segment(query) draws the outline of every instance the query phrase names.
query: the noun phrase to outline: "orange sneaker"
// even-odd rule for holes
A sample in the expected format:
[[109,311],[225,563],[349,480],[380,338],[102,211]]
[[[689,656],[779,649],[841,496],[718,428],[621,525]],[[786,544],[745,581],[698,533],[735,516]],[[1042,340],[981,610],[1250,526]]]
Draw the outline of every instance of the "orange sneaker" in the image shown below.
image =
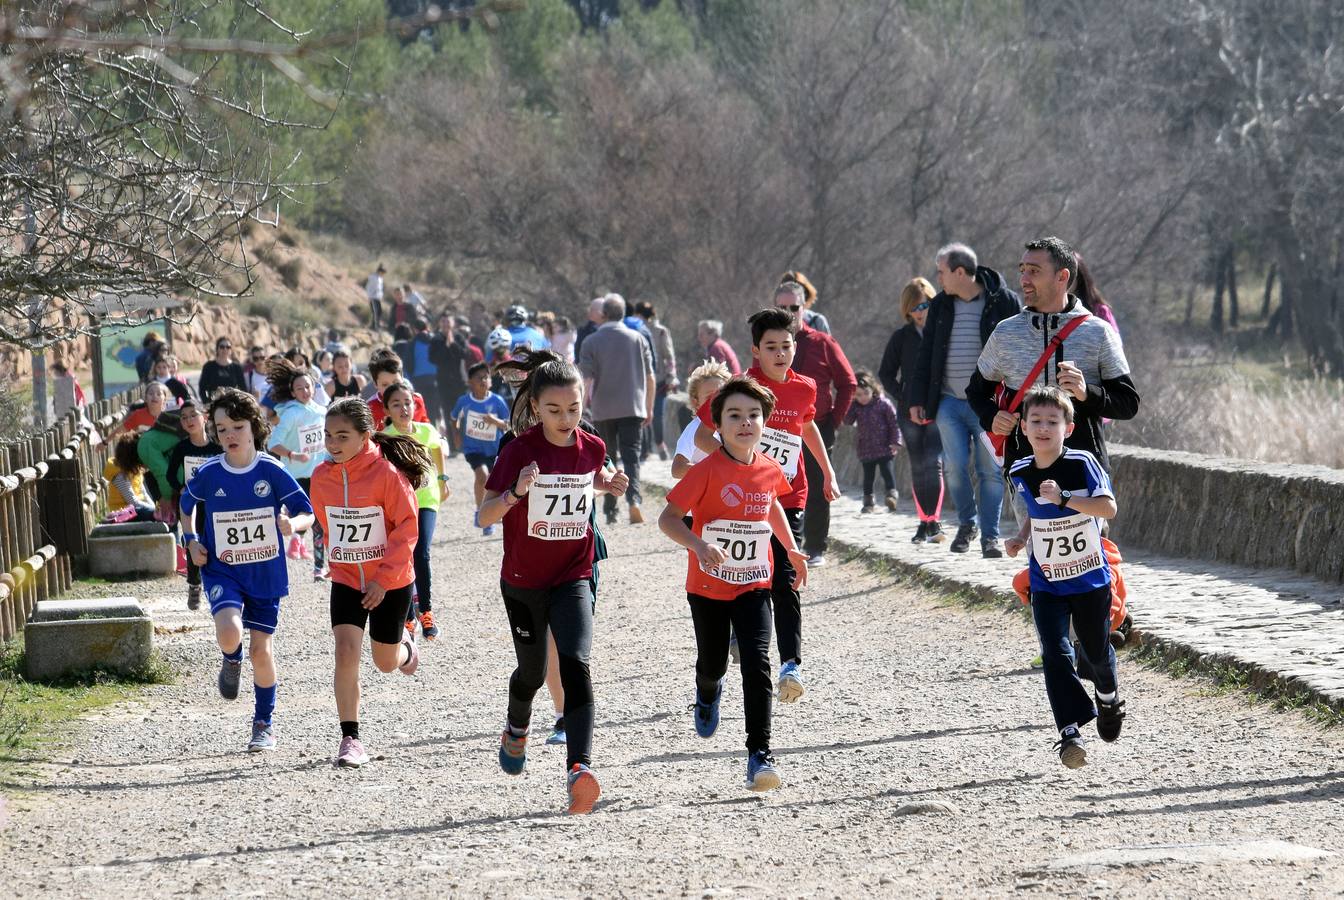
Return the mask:
[[437,638],[439,632],[435,625],[433,615],[431,611],[425,611],[419,615],[419,620],[423,637],[427,640],[431,641]]
[[569,800],[568,813],[573,814],[587,814],[592,812],[593,808],[601,793],[600,785],[596,776],[589,767],[576,762],[571,769],[567,781]]
[[416,630],[417,620],[412,618],[405,621],[405,629],[413,639]]

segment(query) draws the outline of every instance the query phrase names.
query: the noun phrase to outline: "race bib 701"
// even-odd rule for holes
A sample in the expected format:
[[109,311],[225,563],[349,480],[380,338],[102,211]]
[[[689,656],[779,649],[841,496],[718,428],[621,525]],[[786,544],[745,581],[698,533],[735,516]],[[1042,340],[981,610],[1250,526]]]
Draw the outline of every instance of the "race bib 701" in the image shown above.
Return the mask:
[[706,542],[721,549],[726,557],[722,564],[705,570],[710,575],[724,582],[737,585],[757,583],[771,579],[770,556],[771,529],[767,521],[716,520],[704,526],[701,536]]

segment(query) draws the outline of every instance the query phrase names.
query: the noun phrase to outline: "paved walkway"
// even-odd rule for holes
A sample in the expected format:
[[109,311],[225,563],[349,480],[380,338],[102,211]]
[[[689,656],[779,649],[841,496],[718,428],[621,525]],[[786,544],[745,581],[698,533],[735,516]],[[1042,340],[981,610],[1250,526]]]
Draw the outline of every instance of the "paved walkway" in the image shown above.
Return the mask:
[[[1344,703],[1344,586],[1326,584],[1290,571],[1266,571],[1188,559],[1173,559],[1121,546],[1130,612],[1137,630],[1158,640],[1185,648],[1203,657],[1219,657],[1294,681],[1333,703]],[[974,547],[968,554],[952,554],[948,548],[956,525],[955,510],[943,507],[949,542],[914,545],[909,540],[919,524],[905,490],[897,513],[859,514],[861,503],[852,492],[833,505],[831,537],[854,549],[880,554],[905,567],[914,567],[948,585],[1012,599],[1011,579],[1023,566],[1021,559],[984,560]],[[651,460],[641,477],[665,488],[673,484],[669,464]],[[1123,485],[1117,487],[1123,515]]]

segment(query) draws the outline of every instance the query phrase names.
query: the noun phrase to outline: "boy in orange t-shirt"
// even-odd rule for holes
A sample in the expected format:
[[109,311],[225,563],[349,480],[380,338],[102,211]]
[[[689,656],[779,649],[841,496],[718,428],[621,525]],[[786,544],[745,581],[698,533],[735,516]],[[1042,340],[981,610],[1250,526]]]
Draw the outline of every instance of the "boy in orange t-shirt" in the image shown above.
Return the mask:
[[[689,550],[686,586],[697,642],[695,726],[700,737],[710,738],[717,728],[723,679],[726,673],[730,630],[736,634],[740,651],[748,755],[747,786],[756,792],[777,788],[781,780],[769,747],[773,695],[769,649],[772,628],[771,586],[777,562],[771,549],[772,537],[784,548],[794,569],[793,588],[801,586],[806,580],[806,557],[799,550],[778,498],[792,490],[778,462],[756,449],[766,423],[776,403],[773,393],[749,376],[736,376],[727,382],[711,403],[711,415],[723,445],[693,467],[669,494],[658,524],[665,534]],[[682,519],[688,512],[694,520],[690,528]]]

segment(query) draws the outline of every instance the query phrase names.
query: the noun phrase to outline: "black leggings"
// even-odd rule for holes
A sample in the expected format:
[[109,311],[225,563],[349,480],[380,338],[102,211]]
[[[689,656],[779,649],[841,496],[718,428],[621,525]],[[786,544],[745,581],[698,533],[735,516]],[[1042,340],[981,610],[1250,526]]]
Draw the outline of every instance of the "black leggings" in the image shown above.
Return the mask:
[[565,696],[564,715],[567,738],[567,771],[576,763],[590,765],[595,709],[589,665],[591,647],[594,598],[589,580],[585,579],[541,589],[520,588],[501,581],[501,588],[510,624],[518,665],[509,680],[508,724],[517,731],[530,727],[533,699],[544,683],[547,665],[547,628],[554,637],[559,657],[559,670]]
[[710,700],[715,696],[720,681],[726,673],[730,630],[736,634],[739,648],[746,732],[746,746],[749,752],[770,749],[773,689],[769,650],[772,621],[769,590],[759,589],[742,594],[729,602],[688,593],[697,645],[696,684],[700,699]]
[[895,482],[892,457],[888,456],[884,458],[871,460],[862,460],[863,474],[863,492],[865,496],[872,495],[875,484],[875,476],[880,472],[887,492],[895,489]]
[[920,425],[905,417],[900,417],[899,423],[912,475],[912,486],[921,521],[935,521],[939,520],[943,491],[942,467],[940,458],[942,451],[941,441],[936,424]]
[[[791,660],[801,664],[801,604],[799,592],[792,587],[795,570],[782,544],[772,535],[771,542],[774,564],[774,571],[770,592],[772,597],[774,621],[781,664]],[[784,511],[796,544],[801,547],[804,516],[804,511],[800,509],[785,509]]]

